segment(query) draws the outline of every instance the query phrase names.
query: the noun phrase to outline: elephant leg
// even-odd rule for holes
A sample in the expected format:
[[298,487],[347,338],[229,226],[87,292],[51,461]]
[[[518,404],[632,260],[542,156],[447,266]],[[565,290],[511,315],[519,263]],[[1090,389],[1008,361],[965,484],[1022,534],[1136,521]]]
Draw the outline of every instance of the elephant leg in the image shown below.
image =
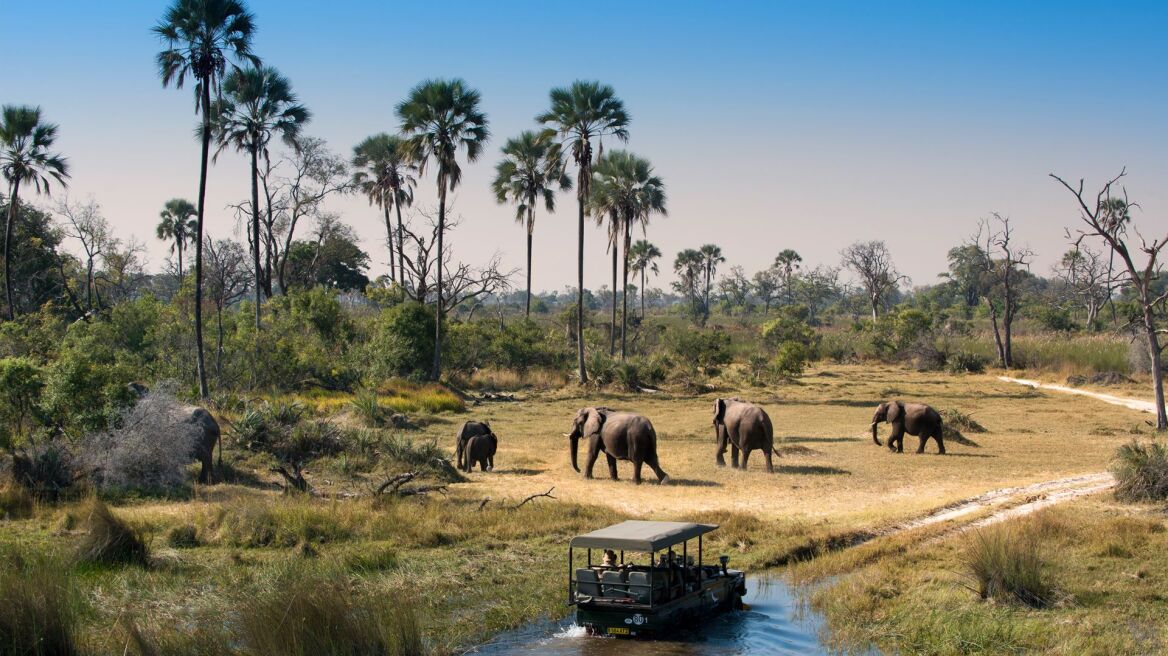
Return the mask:
[[903,454],[904,426],[894,426],[893,431],[888,441],[890,450]]
[[198,480],[199,484],[210,484],[212,481],[212,457],[210,453],[200,454],[201,465]]
[[716,450],[716,460],[717,466],[722,467],[726,466],[724,455],[727,449],[727,440],[725,439],[723,431],[719,430],[718,434]]
[[742,455],[741,466],[742,470],[746,470],[748,467],[748,461],[750,454],[752,450],[749,446],[742,448]]
[[486,457],[481,458],[479,463],[481,471],[484,472],[488,471],[488,458]]
[[595,463],[599,456],[601,450],[600,439],[601,438],[597,437],[590,441],[588,457],[584,471],[584,478],[589,479],[593,478],[593,471]]
[[639,459],[633,461],[634,469],[634,481],[636,485],[640,485],[642,481],[642,477],[641,473],[643,461]]
[[731,456],[732,468],[739,469],[739,449],[737,445],[731,442]]
[[773,451],[773,447],[769,448],[764,449],[766,465],[766,470],[768,474],[774,474],[774,469],[772,459]]
[[617,459],[614,457],[605,453],[611,480],[618,480],[617,463]]
[[494,456],[493,454],[489,456],[488,457],[487,461],[488,463],[488,471],[493,471],[494,467]]
[[919,438],[919,444],[916,453],[919,454],[924,453],[925,445],[929,437],[929,433],[924,431],[923,430]]
[[659,461],[656,453],[652,453],[644,460],[654,472],[661,484],[668,482],[668,475],[659,465]]
[[938,453],[942,455],[946,453],[943,440],[942,432],[942,428],[938,427],[935,431],[934,436],[938,446]]

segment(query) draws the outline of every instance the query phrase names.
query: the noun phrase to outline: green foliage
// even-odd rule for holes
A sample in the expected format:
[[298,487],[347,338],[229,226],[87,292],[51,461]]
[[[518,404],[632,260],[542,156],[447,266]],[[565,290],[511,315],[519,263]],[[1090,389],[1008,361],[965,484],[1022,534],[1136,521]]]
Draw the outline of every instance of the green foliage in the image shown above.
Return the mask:
[[1117,498],[1127,501],[1162,501],[1168,498],[1168,444],[1154,440],[1146,444],[1134,441],[1117,449],[1115,460],[1111,466],[1117,482],[1115,493]]
[[945,365],[947,370],[951,373],[983,373],[990,360],[986,357],[979,354],[966,351],[958,351],[947,355]]
[[1044,562],[1041,554],[1039,536],[1029,531],[1014,531],[1004,526],[975,532],[965,554],[966,565],[977,584],[979,594],[982,598],[1008,602],[1017,602],[1034,607],[1043,607],[1052,602],[1052,590],[1043,576]]
[[780,344],[772,361],[772,366],[775,374],[784,379],[791,379],[801,375],[810,357],[809,347],[798,341],[785,341]]
[[43,371],[34,361],[26,357],[0,358],[0,448],[10,449],[15,442],[15,438],[24,432],[26,419],[36,410],[44,386]]
[[668,333],[667,340],[671,353],[676,356],[675,361],[683,366],[697,371],[708,376],[717,375],[723,366],[729,363],[732,358],[730,351],[731,337],[724,332],[718,331],[707,332],[685,328],[672,330]]
[[61,438],[56,438],[39,441],[13,454],[12,477],[15,483],[40,499],[55,500],[72,488],[75,481],[75,464],[73,454]]
[[365,358],[368,363],[368,374],[375,380],[397,377],[421,379],[429,372],[433,353],[435,330],[434,315],[431,309],[419,303],[408,302],[384,310],[374,325],[371,336],[366,346]]
[[1050,331],[1067,333],[1079,330],[1080,326],[1074,322],[1071,316],[1070,310],[1066,308],[1050,305],[1042,308],[1038,313],[1037,317],[1040,325]]

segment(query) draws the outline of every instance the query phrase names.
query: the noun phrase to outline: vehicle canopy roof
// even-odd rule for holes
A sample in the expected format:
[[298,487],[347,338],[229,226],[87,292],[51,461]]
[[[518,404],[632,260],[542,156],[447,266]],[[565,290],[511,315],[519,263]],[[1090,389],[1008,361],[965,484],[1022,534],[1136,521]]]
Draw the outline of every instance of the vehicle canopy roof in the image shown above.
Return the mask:
[[570,548],[605,548],[644,552],[653,552],[686,541],[717,529],[719,525],[681,522],[629,520],[572,538]]

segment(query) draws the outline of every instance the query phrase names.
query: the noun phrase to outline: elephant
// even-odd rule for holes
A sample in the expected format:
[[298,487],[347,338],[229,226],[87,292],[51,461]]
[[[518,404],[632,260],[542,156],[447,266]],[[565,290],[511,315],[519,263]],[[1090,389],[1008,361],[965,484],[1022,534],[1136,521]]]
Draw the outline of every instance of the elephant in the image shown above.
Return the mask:
[[936,440],[939,454],[946,454],[943,438],[943,421],[941,415],[930,406],[919,403],[906,403],[897,400],[883,403],[878,407],[873,417],[871,425],[872,438],[876,445],[883,445],[877,436],[879,422],[886,421],[892,425],[892,432],[888,439],[888,448],[902,454],[905,433],[919,437],[919,445],[916,453],[923,453],[927,440],[931,437]]
[[[218,442],[220,448],[219,452],[220,468],[222,464],[222,450],[220,426],[212,415],[204,408],[178,403],[173,409],[173,415],[176,423],[194,424],[200,432],[191,455],[192,459],[198,460],[201,465],[197,480],[201,484],[209,484],[213,482],[214,450]],[[133,396],[140,399],[146,396],[150,391],[146,386],[136,382],[131,382],[126,386]]]
[[579,409],[574,419],[572,431],[564,434],[570,441],[572,467],[578,472],[582,471],[578,465],[578,443],[581,438],[588,438],[588,457],[583,474],[585,479],[591,479],[594,465],[601,451],[606,455],[611,480],[618,480],[616,460],[630,460],[634,466],[634,482],[639,485],[642,481],[641,472],[642,464],[648,464],[657,476],[660,484],[668,483],[668,476],[659,465],[656,444],[657,440],[655,431],[650,421],[642,415],[599,407]]
[[751,450],[760,449],[765,453],[767,473],[774,473],[772,454],[780,455],[774,446],[773,429],[770,418],[764,410],[757,406],[737,398],[724,399],[718,398],[715,402],[713,412],[713,424],[715,428],[717,443],[716,458],[717,466],[725,467],[724,455],[729,444],[731,451],[732,468],[739,468],[739,451],[742,451],[741,469],[746,470]]
[[464,452],[465,458],[465,466],[463,470],[468,473],[472,471],[475,464],[479,464],[482,472],[491,471],[494,467],[494,459],[497,449],[498,439],[492,432],[484,435],[475,435],[467,441]]
[[457,436],[456,457],[456,465],[459,470],[469,471],[470,463],[464,463],[464,458],[468,441],[475,436],[493,434],[493,432],[488,422],[482,422],[473,420],[469,420],[463,424]]

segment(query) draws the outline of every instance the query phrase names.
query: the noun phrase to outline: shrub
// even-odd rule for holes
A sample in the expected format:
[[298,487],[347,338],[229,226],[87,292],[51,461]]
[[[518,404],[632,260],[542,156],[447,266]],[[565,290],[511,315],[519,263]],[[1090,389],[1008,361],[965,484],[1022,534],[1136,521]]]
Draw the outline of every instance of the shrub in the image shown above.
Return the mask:
[[983,433],[987,432],[984,426],[975,420],[970,414],[964,413],[959,410],[952,408],[941,411],[941,414],[945,428],[951,428],[966,432],[977,433]]
[[1168,499],[1168,446],[1161,442],[1155,441],[1144,444],[1134,441],[1119,448],[1111,468],[1117,481],[1115,492],[1117,498],[1127,501],[1159,501]]
[[1046,306],[1038,314],[1038,320],[1040,325],[1045,329],[1056,332],[1072,332],[1077,330],[1081,327],[1074,322],[1069,309],[1052,306]]
[[369,374],[375,379],[398,377],[422,378],[429,372],[432,361],[435,329],[433,312],[422,304],[411,302],[397,305],[383,311],[376,323],[371,337],[366,346],[366,357]]
[[0,448],[11,448],[25,428],[26,420],[32,417],[37,408],[44,385],[43,372],[30,358],[18,357],[16,358],[0,358]]
[[364,389],[359,389],[350,402],[350,406],[367,426],[381,426],[385,419],[386,412],[379,401],[376,390]]
[[72,488],[76,479],[74,455],[62,439],[57,438],[38,442],[27,448],[13,454],[12,465],[12,480],[17,484],[38,498],[53,501]]
[[31,516],[34,509],[34,500],[31,494],[24,488],[13,483],[2,483],[0,487],[0,520],[13,519],[23,519]]
[[203,431],[200,425],[185,421],[191,409],[180,403],[166,390],[152,389],[134,405],[122,411],[114,428],[88,435],[82,446],[82,457],[87,468],[94,472],[93,479],[98,488],[128,490],[165,494],[181,489],[186,483],[186,466],[190,463]]
[[429,471],[441,479],[448,482],[459,482],[465,479],[450,463],[447,457],[447,453],[440,448],[435,440],[428,441],[417,444],[412,439],[399,435],[394,435],[385,441],[382,448],[383,455],[404,465],[411,469],[417,469]]
[[1016,601],[1032,607],[1043,607],[1050,603],[1052,592],[1043,575],[1044,564],[1040,551],[1040,543],[1037,536],[1027,532],[1015,531],[1005,527],[1000,527],[975,532],[966,550],[965,557],[966,564],[978,586],[980,598],[1004,601]]
[[800,342],[791,340],[781,343],[777,349],[772,364],[775,374],[785,379],[791,379],[802,375],[805,366],[809,358],[809,347]]
[[668,340],[670,349],[678,361],[688,368],[695,369],[705,375],[714,376],[720,373],[720,368],[731,361],[730,347],[731,343],[730,335],[722,331],[707,332],[691,329],[676,329],[669,332]]
[[123,520],[114,515],[105,503],[96,497],[91,500],[84,523],[85,534],[78,546],[77,558],[80,562],[107,565],[135,564],[144,566],[148,564],[149,550],[144,536]]
[[952,373],[983,373],[989,363],[988,359],[982,355],[966,351],[957,351],[946,357],[945,365],[947,370]]
[[392,599],[357,591],[345,576],[308,571],[310,564],[291,565],[265,593],[243,599],[238,607],[238,640],[247,653],[298,656],[334,655],[343,656],[414,656],[427,653],[413,607],[403,598]]
[[0,652],[25,656],[71,656],[80,653],[75,638],[79,621],[80,601],[66,567],[43,556],[28,556],[14,554],[0,560],[0,631]]

